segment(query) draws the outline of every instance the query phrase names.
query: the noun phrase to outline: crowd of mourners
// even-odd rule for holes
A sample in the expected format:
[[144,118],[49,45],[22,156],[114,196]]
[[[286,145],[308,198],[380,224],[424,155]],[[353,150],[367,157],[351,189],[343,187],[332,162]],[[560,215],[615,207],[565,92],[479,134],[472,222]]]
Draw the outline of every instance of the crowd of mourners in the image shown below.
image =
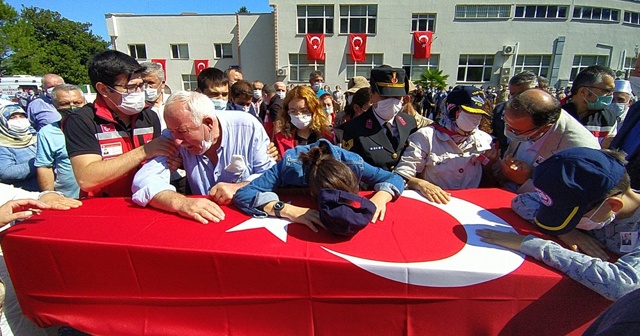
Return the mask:
[[[225,221],[224,206],[233,205],[255,217],[277,217],[340,236],[353,236],[368,223],[382,220],[405,189],[416,190],[432,203],[449,203],[452,189],[501,188],[514,192],[511,208],[541,232],[557,239],[485,229],[476,231],[483,241],[519,251],[563,272],[570,277],[611,300],[618,300],[640,286],[640,195],[634,190],[640,187],[640,105],[633,102],[640,93],[640,61],[627,80],[618,78],[612,69],[596,65],[583,69],[568,87],[550,87],[547,79],[528,71],[520,72],[499,88],[464,85],[444,87],[414,85],[402,68],[382,66],[371,69],[370,76],[350,77],[346,89],[326,84],[322,71],[311,72],[308,83],[292,84],[244,80],[241,68],[206,68],[197,75],[197,91],[171,91],[165,84],[165,75],[159,63],[141,63],[121,52],[110,50],[97,54],[89,64],[89,77],[97,98],[88,103],[81,89],[55,74],[44,75],[41,92],[20,92],[12,98],[0,93],[0,223],[9,225],[38,213],[38,209],[66,210],[81,206],[85,197],[131,197],[136,204],[171,212],[204,224]],[[1,329],[4,335],[43,335],[47,333],[22,316],[5,267],[0,273],[7,289]],[[281,201],[278,192],[290,187],[303,188],[320,204],[319,209]],[[612,307],[638,321],[632,308],[635,298],[627,298]],[[615,327],[604,315],[588,332]],[[362,190],[374,191],[367,198]],[[192,199],[188,195],[208,195]]]

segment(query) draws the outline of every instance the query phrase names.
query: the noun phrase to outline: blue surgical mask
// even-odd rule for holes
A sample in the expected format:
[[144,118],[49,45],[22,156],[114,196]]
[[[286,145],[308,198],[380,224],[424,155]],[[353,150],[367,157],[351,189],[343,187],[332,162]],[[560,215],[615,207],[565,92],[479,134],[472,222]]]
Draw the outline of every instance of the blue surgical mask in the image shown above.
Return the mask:
[[[598,99],[594,102],[590,102],[585,99],[587,98],[584,98],[586,103],[587,103],[587,109],[592,110],[602,110],[608,107],[611,103],[613,99],[613,95],[607,96],[600,96],[596,95]],[[587,90],[588,90],[595,95],[592,91],[587,88]]]
[[215,110],[226,110],[227,102],[226,100],[218,99],[214,99],[212,98],[211,100],[213,103],[215,107]]
[[607,107],[607,111],[608,111],[617,118],[621,116],[625,113],[626,113],[629,107],[630,106],[626,103],[613,103],[608,106]]

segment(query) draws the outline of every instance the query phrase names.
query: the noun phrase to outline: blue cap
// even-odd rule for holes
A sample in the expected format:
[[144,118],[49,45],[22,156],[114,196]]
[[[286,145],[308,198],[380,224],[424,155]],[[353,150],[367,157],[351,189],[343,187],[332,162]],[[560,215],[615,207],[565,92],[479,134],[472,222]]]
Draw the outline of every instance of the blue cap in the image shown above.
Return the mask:
[[625,173],[625,168],[623,163],[599,150],[588,148],[576,147],[559,152],[546,160],[536,167],[533,176],[533,184],[543,204],[538,211],[534,221],[540,230],[551,235],[557,235],[566,233],[574,229],[586,212],[591,210],[593,203],[603,199],[621,180]]
[[331,95],[331,93],[322,89],[320,89],[317,93],[317,98],[320,98],[324,95]]
[[368,225],[376,211],[376,207],[369,199],[341,190],[325,189],[321,189],[318,196],[318,202],[320,219],[326,229],[336,235],[351,237]]

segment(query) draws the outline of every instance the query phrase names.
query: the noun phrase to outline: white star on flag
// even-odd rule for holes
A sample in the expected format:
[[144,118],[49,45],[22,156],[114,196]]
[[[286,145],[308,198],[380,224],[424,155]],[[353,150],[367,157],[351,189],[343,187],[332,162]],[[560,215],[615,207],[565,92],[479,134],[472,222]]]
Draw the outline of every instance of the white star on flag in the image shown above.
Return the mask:
[[266,229],[282,241],[286,243],[288,234],[287,233],[287,226],[293,223],[286,219],[282,219],[274,218],[268,217],[270,218],[252,218],[234,227],[227,230],[226,232],[231,232],[262,228]]

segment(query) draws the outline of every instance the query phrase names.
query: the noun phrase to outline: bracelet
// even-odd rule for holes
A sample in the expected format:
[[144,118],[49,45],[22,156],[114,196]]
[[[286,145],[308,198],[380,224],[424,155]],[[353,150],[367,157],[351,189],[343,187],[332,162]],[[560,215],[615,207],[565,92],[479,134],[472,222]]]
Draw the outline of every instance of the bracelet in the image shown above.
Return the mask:
[[45,191],[40,192],[39,197],[38,195],[38,200],[40,200],[43,195],[50,193],[55,193],[63,197],[65,197],[66,196],[62,193],[58,191],[47,190]]

